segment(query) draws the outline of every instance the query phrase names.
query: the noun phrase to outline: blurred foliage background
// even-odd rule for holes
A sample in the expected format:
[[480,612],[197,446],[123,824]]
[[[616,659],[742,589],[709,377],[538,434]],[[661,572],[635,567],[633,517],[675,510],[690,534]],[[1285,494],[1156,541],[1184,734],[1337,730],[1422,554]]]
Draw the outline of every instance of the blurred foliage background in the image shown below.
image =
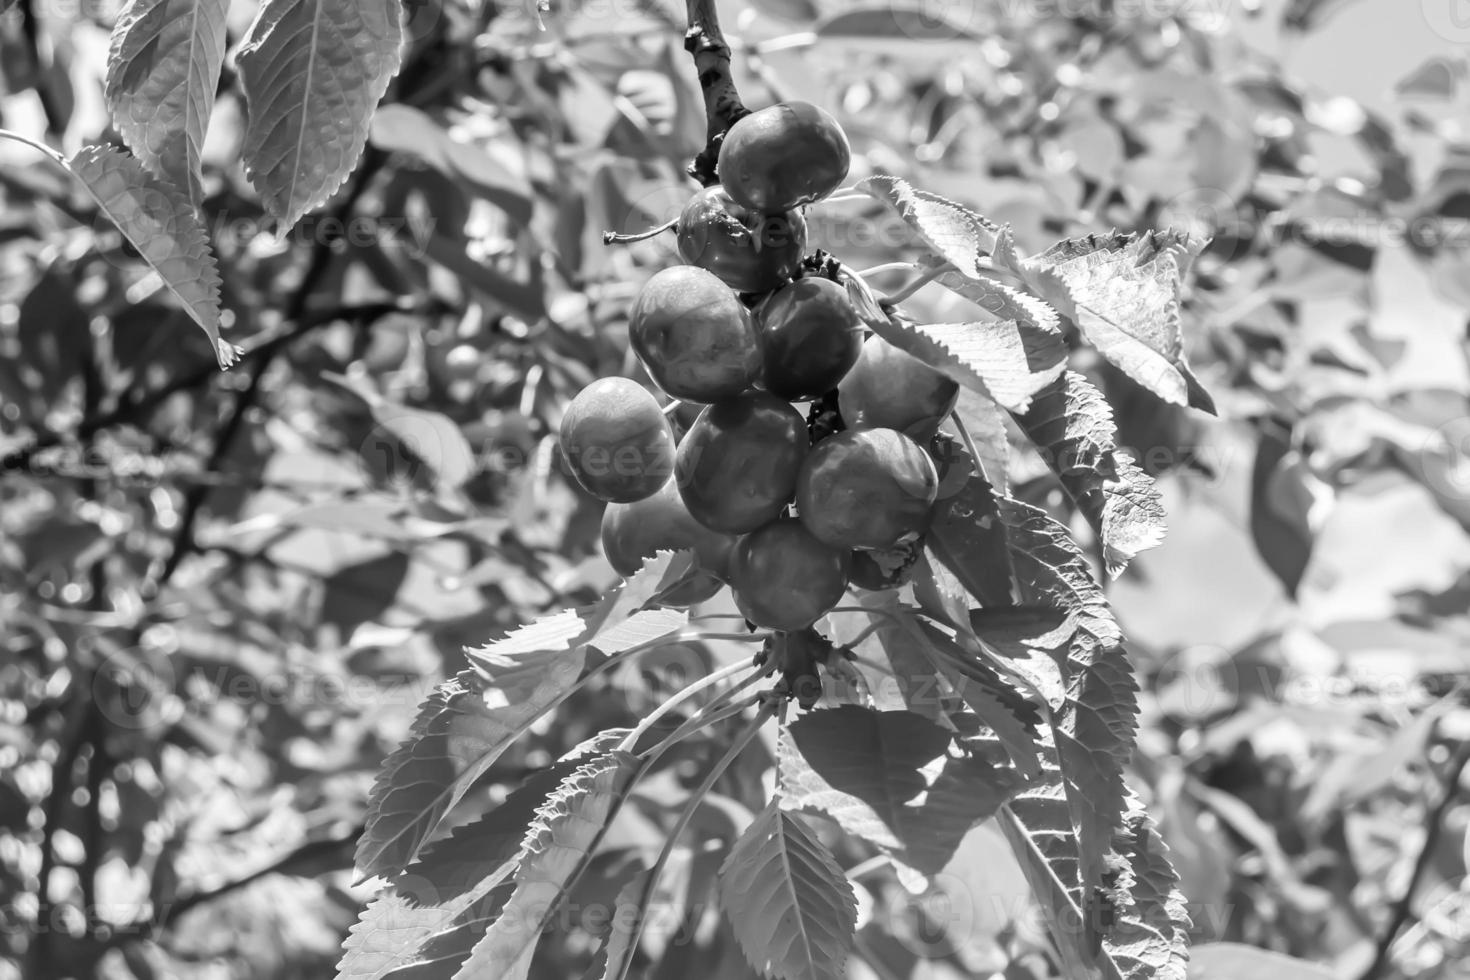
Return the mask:
[[[352,882],[351,853],[372,776],[436,681],[464,666],[462,651],[551,608],[588,601],[616,578],[597,550],[599,506],[577,492],[555,459],[555,427],[569,397],[596,376],[640,371],[625,342],[627,308],[643,279],[676,258],[670,239],[604,248],[602,231],[634,232],[669,219],[693,188],[682,166],[703,143],[703,107],[682,42],[682,9],[663,0],[531,3],[422,0],[408,7],[412,48],[376,119],[364,164],[329,206],[277,238],[237,163],[244,108],[226,73],[205,153],[207,217],[224,276],[227,337],[247,352],[229,372],[79,191],[22,146],[0,144],[0,874],[0,978],[327,977],[369,887]],[[1191,360],[1222,410],[1217,421],[1163,406],[1105,365],[1078,358],[1115,404],[1122,440],[1165,487],[1172,534],[1110,588],[1139,666],[1145,725],[1131,775],[1173,849],[1200,943],[1239,942],[1322,962],[1325,976],[1443,977],[1470,957],[1470,801],[1455,798],[1470,739],[1464,691],[1470,635],[1470,381],[1465,346],[1470,304],[1470,37],[1449,0],[1195,0],[1150,4],[1002,0],[851,7],[836,0],[732,0],[721,7],[747,103],[802,97],[831,107],[854,141],[853,179],[889,172],[1011,224],[1025,249],[1098,230],[1182,226],[1215,239],[1196,263],[1186,310]],[[997,836],[981,827],[950,869],[969,904],[944,916],[887,882],[866,881],[859,978],[1047,977],[1024,883]],[[0,124],[70,150],[108,131],[100,91],[113,10],[52,0],[22,0],[0,18]],[[710,643],[573,701],[499,763],[479,792],[490,797],[601,728],[630,722],[669,685],[732,655]],[[895,260],[917,248],[880,204],[845,201],[814,210],[811,240],[858,269]],[[1018,443],[1009,462],[1012,490],[1063,513],[1055,478]],[[577,976],[587,957],[570,933],[552,936],[543,976]],[[614,840],[629,851],[657,846],[658,821],[633,813]],[[958,298],[930,287],[908,305],[934,320],[959,317]],[[750,977],[742,959],[722,954],[664,968]],[[1195,969],[1246,970],[1230,947],[1205,947]],[[244,0],[232,8],[232,40],[255,14]]]

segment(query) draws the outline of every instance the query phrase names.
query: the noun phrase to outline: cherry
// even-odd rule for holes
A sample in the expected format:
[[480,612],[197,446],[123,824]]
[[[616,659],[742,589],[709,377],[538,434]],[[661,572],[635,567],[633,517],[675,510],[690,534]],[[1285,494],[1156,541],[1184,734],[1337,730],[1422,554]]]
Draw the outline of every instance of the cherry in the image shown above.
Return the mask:
[[766,389],[789,400],[810,400],[832,391],[856,363],[862,351],[864,327],[843,286],[820,276],[808,276],[775,291],[766,299],[758,311],[764,363],[763,379]]
[[890,429],[845,430],[822,441],[807,456],[799,473],[796,500],[802,522],[824,543],[845,549],[888,549],[915,536],[927,526],[930,507],[937,497],[938,477],[933,462],[925,451],[910,438]]
[[867,339],[857,362],[838,385],[840,410],[844,420],[851,428],[890,428],[904,433],[922,444],[930,439],[954,409],[959,393],[959,385],[949,377],[875,334]]
[[796,211],[765,215],[735,203],[724,189],[715,185],[697,192],[685,206],[677,223],[678,250],[685,262],[712,272],[735,291],[757,293],[769,291],[795,275],[806,247],[807,231],[804,218]]
[[730,555],[736,540],[734,536],[709,530],[691,516],[671,478],[652,496],[636,502],[611,504],[605,509],[601,523],[601,539],[605,555],[616,572],[625,577],[630,576],[659,551],[694,550],[699,566],[697,575],[663,598],[667,605],[685,606],[711,598],[720,588],[727,574]]
[[728,533],[745,533],[772,521],[792,498],[799,466],[809,444],[805,421],[790,404],[766,392],[753,391],[706,407],[680,443],[677,452],[677,474],[680,493],[690,513],[707,528]]
[[849,553],[822,544],[795,518],[781,518],[741,538],[733,550],[730,563],[730,580],[738,610],[751,622],[762,627],[787,631],[805,629],[839,603],[846,587],[850,563]]
[[723,140],[717,162],[717,175],[733,200],[746,207],[765,213],[778,213],[818,201],[840,186],[847,176],[851,159],[850,145],[840,125],[829,113],[807,102],[780,103],[748,114],[730,127]]
[[591,495],[608,502],[627,503],[653,496],[673,473],[675,447],[671,431],[653,395],[641,385],[629,379],[616,377],[593,381],[572,400],[563,417],[559,433],[560,449],[578,483]]
[[758,378],[762,362],[759,336],[749,311],[720,279],[704,269],[691,266],[677,266],[658,271],[646,282],[630,310],[629,333],[631,345],[656,384],[665,392],[678,399],[708,403],[740,394]]

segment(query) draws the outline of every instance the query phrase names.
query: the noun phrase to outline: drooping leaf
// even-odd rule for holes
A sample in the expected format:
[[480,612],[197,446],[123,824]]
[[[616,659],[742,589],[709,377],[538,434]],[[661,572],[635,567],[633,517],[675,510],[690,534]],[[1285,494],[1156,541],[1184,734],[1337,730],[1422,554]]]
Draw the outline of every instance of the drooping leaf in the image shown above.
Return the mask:
[[774,798],[732,847],[720,869],[720,903],[748,960],[763,976],[791,980],[837,980],[842,976],[855,931],[856,901],[851,885],[834,859],[801,818],[784,810]]
[[1066,372],[1037,395],[1029,411],[1015,417],[1101,539],[1108,574],[1118,576],[1134,556],[1161,543],[1166,531],[1166,516],[1154,481],[1137,467],[1129,456],[1116,448],[1116,429],[1112,411],[1100,391],[1079,373]]
[[1184,980],[1187,932],[1190,923],[1176,877],[1164,854],[1164,846],[1137,799],[1130,794],[1127,811],[1114,842],[1113,892],[1085,891],[1080,882],[1078,841],[1071,820],[1066,794],[1053,763],[1046,766],[1051,780],[1023,791],[1006,805],[997,821],[1016,855],[1049,924],[1067,976],[1099,976],[1105,980]]
[[621,802],[621,798],[641,766],[636,756],[616,751],[587,763],[568,776],[540,809],[524,840],[523,856],[515,874],[515,888],[499,916],[454,975],[455,980],[476,980],[488,976],[501,980],[525,980],[539,936],[564,895],[583,870]]
[[227,0],[132,0],[122,10],[113,29],[107,67],[106,99],[114,124],[135,156],[152,172],[187,192],[191,203],[197,207],[202,199],[201,155],[226,49]]
[[[1123,819],[1125,790],[1121,768],[1131,757],[1137,717],[1136,687],[1118,627],[1102,591],[1065,527],[1037,508],[1012,500],[999,500],[998,505],[1005,524],[1017,579],[1026,602],[1052,605],[1075,616],[1077,625],[1068,648],[1065,665],[1066,688],[1063,706],[1053,715],[1053,729],[1062,780],[1078,836],[1081,884],[1090,901],[1101,884],[1114,830]],[[1090,921],[1083,922],[1090,931],[1096,925]]]
[[207,235],[198,215],[182,190],[146,171],[136,158],[110,145],[94,145],[80,149],[68,162],[68,167],[96,201],[102,211],[160,277],[164,285],[178,298],[191,318],[207,333],[222,369],[232,365],[240,353],[220,338],[219,274]]
[[[666,552],[588,610],[568,610],[542,619],[481,650],[468,652],[472,667],[439,686],[422,707],[407,740],[384,762],[369,799],[367,823],[357,848],[356,864],[362,877],[395,872],[407,865],[466,791],[534,721],[570,693],[591,656],[609,656],[607,637],[617,631],[642,638],[654,625],[670,634],[687,620],[684,613],[667,610],[640,611],[670,568],[674,556]],[[628,621],[637,613],[648,621],[630,629]]]
[[788,809],[808,808],[832,816],[846,831],[873,843],[900,863],[924,875],[936,874],[947,864],[967,831],[988,818],[1026,782],[995,743],[974,742],[972,755],[955,758],[949,754],[953,733],[910,711],[879,711],[846,704],[837,708],[807,712],[783,731],[778,746],[781,805]]
[[237,52],[237,62],[249,112],[243,147],[246,177],[259,192],[265,208],[286,229],[330,198],[351,172],[363,152],[373,111],[399,67],[402,32],[399,0],[266,0]]
[[1214,413],[1212,401],[1192,373],[1184,356],[1181,323],[1181,291],[1184,274],[1203,243],[1180,233],[1159,231],[1137,234],[1096,235],[1061,242],[1045,252],[1025,259],[1019,256],[1007,231],[997,238],[995,259],[1012,270],[1056,309],[1076,323],[1085,338],[1122,371],[1166,401]]
[[1292,446],[1289,428],[1274,421],[1261,426],[1251,477],[1250,527],[1252,538],[1261,557],[1281,582],[1288,596],[1294,597],[1310,560],[1315,541],[1312,524],[1314,497],[1306,466]]
[[435,120],[420,110],[408,105],[392,104],[383,106],[375,113],[371,125],[370,138],[373,145],[385,151],[407,154],[415,157],[480,197],[498,206],[518,225],[527,225],[531,219],[535,192],[523,175],[509,172],[489,154],[477,146],[454,138]]
[[470,952],[511,893],[510,877],[520,857],[526,833],[540,807],[565,777],[575,771],[576,763],[561,763],[532,776],[495,808],[425,848],[419,859],[398,875],[365,908],[344,945],[344,954],[338,965],[338,980],[374,980],[420,976],[431,969],[439,976],[449,977]]
[[890,206],[933,252],[954,266],[962,276],[973,279],[981,275],[979,261],[994,249],[999,227],[962,205],[926,191],[918,190],[899,178],[879,175],[867,178],[857,184],[858,190]]

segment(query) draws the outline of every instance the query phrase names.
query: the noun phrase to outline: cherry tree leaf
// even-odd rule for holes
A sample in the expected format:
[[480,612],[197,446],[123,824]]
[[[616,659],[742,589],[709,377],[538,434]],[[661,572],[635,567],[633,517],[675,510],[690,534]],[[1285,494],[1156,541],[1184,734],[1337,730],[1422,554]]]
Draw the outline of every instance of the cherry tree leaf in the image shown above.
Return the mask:
[[[1097,976],[1105,980],[1185,980],[1189,919],[1177,877],[1165,854],[1166,848],[1136,796],[1130,793],[1111,852],[1111,891],[1085,891],[1078,876],[1079,853],[1065,792],[1054,765],[1047,766],[1051,781],[1026,789],[1005,805],[998,821],[1051,927],[1066,976]],[[1094,928],[1079,930],[1077,922],[1094,923]]]
[[[1103,593],[1066,528],[1040,509],[1006,498],[997,502],[1024,602],[1052,606],[1075,616],[1076,624],[1065,657],[1066,691],[1062,707],[1053,714],[1052,726],[1065,793],[1078,839],[1079,880],[1088,901],[1101,886],[1113,834],[1125,811],[1125,786],[1121,769],[1131,756],[1137,719],[1136,687],[1118,627]],[[1093,931],[1097,923],[1087,920],[1086,927]]]
[[953,733],[910,711],[878,711],[851,705],[805,713],[782,732],[778,746],[781,806],[788,809],[808,808],[831,816],[847,831],[872,843],[903,865],[927,876],[938,872],[949,862],[963,837],[974,826],[992,816],[1026,781],[1009,763],[1004,752],[994,742],[970,742],[973,754],[957,757],[949,755]]
[[974,460],[958,443],[941,436],[944,440],[937,458],[942,480],[927,537],[928,549],[975,599],[986,605],[1008,605],[1012,600],[1012,572],[1005,532],[993,489],[985,479],[974,472]]
[[1104,562],[1110,576],[1116,577],[1137,554],[1160,543],[1166,532],[1166,516],[1155,482],[1135,465],[1131,457],[1116,448],[1116,429],[1112,411],[1101,392],[1079,373],[1066,372],[1039,394],[1028,411],[1015,417],[1060,480],[1062,484],[1099,536],[1104,548]]
[[918,324],[896,310],[891,315],[870,320],[869,325],[887,341],[1010,410],[1025,411],[1033,395],[1064,370],[1068,352],[1061,333],[1032,322],[1009,320],[985,320],[962,323]]
[[993,250],[999,230],[993,223],[962,205],[931,193],[915,189],[899,178],[888,176],[872,176],[856,184],[858,190],[889,205],[933,252],[951,264],[965,277],[974,278],[981,275],[979,261]]
[[524,839],[537,811],[562,780],[576,770],[577,763],[562,763],[531,776],[498,806],[431,845],[404,872],[391,879],[380,894],[367,905],[344,944],[344,954],[338,965],[338,980],[376,980],[410,976],[430,966],[439,966],[446,975],[462,963],[512,893],[511,876],[522,854]]
[[219,271],[200,217],[182,190],[148,172],[135,157],[107,144],[81,148],[66,164],[82,183],[104,213],[158,275],[167,289],[182,303],[186,312],[206,333],[214,347],[221,369],[230,366],[238,358],[239,350],[220,339]]
[[566,778],[539,810],[522,846],[523,856],[515,874],[515,888],[498,917],[454,975],[455,980],[475,980],[486,976],[502,980],[526,980],[537,941],[549,917],[555,912],[564,894],[581,874],[641,766],[636,756],[616,751],[588,762]]
[[750,964],[764,976],[792,980],[840,980],[854,939],[857,903],[851,884],[830,853],[799,817],[784,810],[774,798],[732,847],[719,871],[721,904],[732,925],[736,937]]
[[114,124],[134,155],[151,171],[187,192],[191,203],[197,207],[202,199],[201,154],[225,53],[228,0],[132,0],[122,10],[113,29],[107,67],[106,98]]
[[369,795],[367,825],[358,843],[356,862],[361,877],[397,872],[411,862],[447,814],[476,781],[530,725],[569,695],[592,657],[599,660],[638,643],[672,633],[687,621],[687,613],[662,609],[643,609],[674,563],[675,556],[667,553],[648,561],[634,577],[588,610],[566,610],[539,620],[478,651],[468,651],[471,667],[438,687],[421,708],[408,737],[386,760]]
[[1181,292],[1184,275],[1203,243],[1186,235],[1165,231],[1130,234],[1095,235],[1063,241],[1037,256],[1021,258],[1007,230],[1001,233],[993,253],[998,262],[1012,270],[1055,308],[1076,323],[1085,338],[1122,371],[1166,401],[1214,413],[1213,402],[1190,370],[1184,355],[1181,322]]
[[[379,426],[406,451],[429,467],[447,487],[459,487],[476,472],[478,465],[474,450],[458,424],[442,413],[405,405],[382,397],[367,378],[352,378],[333,372],[323,372],[322,378],[354,393],[365,402]],[[380,451],[393,458],[395,446],[375,444],[371,435],[363,451]]]
[[243,150],[246,176],[260,193],[267,212],[289,229],[307,212],[324,203],[344,182],[363,152],[373,111],[399,68],[402,37],[399,0],[266,0],[238,51],[237,62],[249,112]]
[[1235,980],[1240,977],[1269,977],[1275,980],[1337,980],[1341,973],[1330,965],[1305,960],[1242,943],[1221,942],[1198,945],[1190,949],[1190,980]]

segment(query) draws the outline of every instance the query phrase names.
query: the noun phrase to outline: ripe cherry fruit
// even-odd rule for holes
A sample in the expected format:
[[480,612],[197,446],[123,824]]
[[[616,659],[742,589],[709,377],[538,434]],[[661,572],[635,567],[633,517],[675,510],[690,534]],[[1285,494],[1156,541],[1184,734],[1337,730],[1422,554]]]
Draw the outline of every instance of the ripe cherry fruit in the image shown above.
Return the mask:
[[829,113],[807,102],[780,103],[751,113],[732,125],[722,141],[716,169],[723,186],[737,203],[763,213],[777,213],[818,201],[840,186],[848,174],[851,158],[850,145],[840,125]]
[[889,549],[926,529],[930,508],[937,496],[938,478],[934,464],[926,452],[910,438],[890,429],[847,430],[825,439],[808,454],[799,474],[796,501],[801,520],[817,538],[830,546],[847,549]]
[[731,551],[736,541],[734,536],[709,530],[693,518],[684,504],[674,481],[670,479],[651,497],[630,503],[611,504],[605,509],[601,523],[601,539],[605,555],[616,572],[625,577],[633,575],[646,560],[660,551],[694,550],[699,567],[697,576],[679,586],[663,599],[667,605],[684,606],[709,599],[718,591],[727,575]]
[[867,338],[858,361],[838,385],[840,410],[844,421],[850,428],[889,428],[904,433],[922,444],[928,441],[954,409],[959,393],[958,383],[877,335]]
[[775,519],[793,496],[797,472],[810,444],[804,419],[790,404],[766,392],[753,391],[706,407],[680,443],[677,452],[676,471],[680,494],[690,513],[701,523],[712,530],[735,534],[749,532]]
[[675,266],[658,271],[644,285],[630,310],[629,333],[631,345],[657,385],[674,398],[705,403],[736,396],[752,385],[759,374],[762,363],[759,336],[749,311],[720,279],[706,270],[691,266]]
[[850,562],[849,553],[820,543],[797,519],[783,517],[741,538],[731,555],[730,580],[738,609],[749,621],[761,627],[788,631],[806,628],[830,610],[840,601],[846,587]]
[[764,302],[757,313],[764,359],[763,379],[766,389],[789,400],[806,400],[819,397],[834,389],[856,363],[862,351],[864,327],[843,286],[820,276],[807,276],[775,291]]
[[675,447],[671,431],[653,395],[641,385],[629,379],[617,377],[597,380],[582,390],[569,404],[559,428],[560,449],[578,483],[593,496],[608,502],[627,503],[653,496],[673,473]]
[[698,191],[685,206],[677,223],[678,250],[685,262],[711,272],[735,291],[759,293],[772,290],[795,275],[806,247],[807,230],[804,218],[797,211],[765,214],[737,204],[723,188],[715,186]]

